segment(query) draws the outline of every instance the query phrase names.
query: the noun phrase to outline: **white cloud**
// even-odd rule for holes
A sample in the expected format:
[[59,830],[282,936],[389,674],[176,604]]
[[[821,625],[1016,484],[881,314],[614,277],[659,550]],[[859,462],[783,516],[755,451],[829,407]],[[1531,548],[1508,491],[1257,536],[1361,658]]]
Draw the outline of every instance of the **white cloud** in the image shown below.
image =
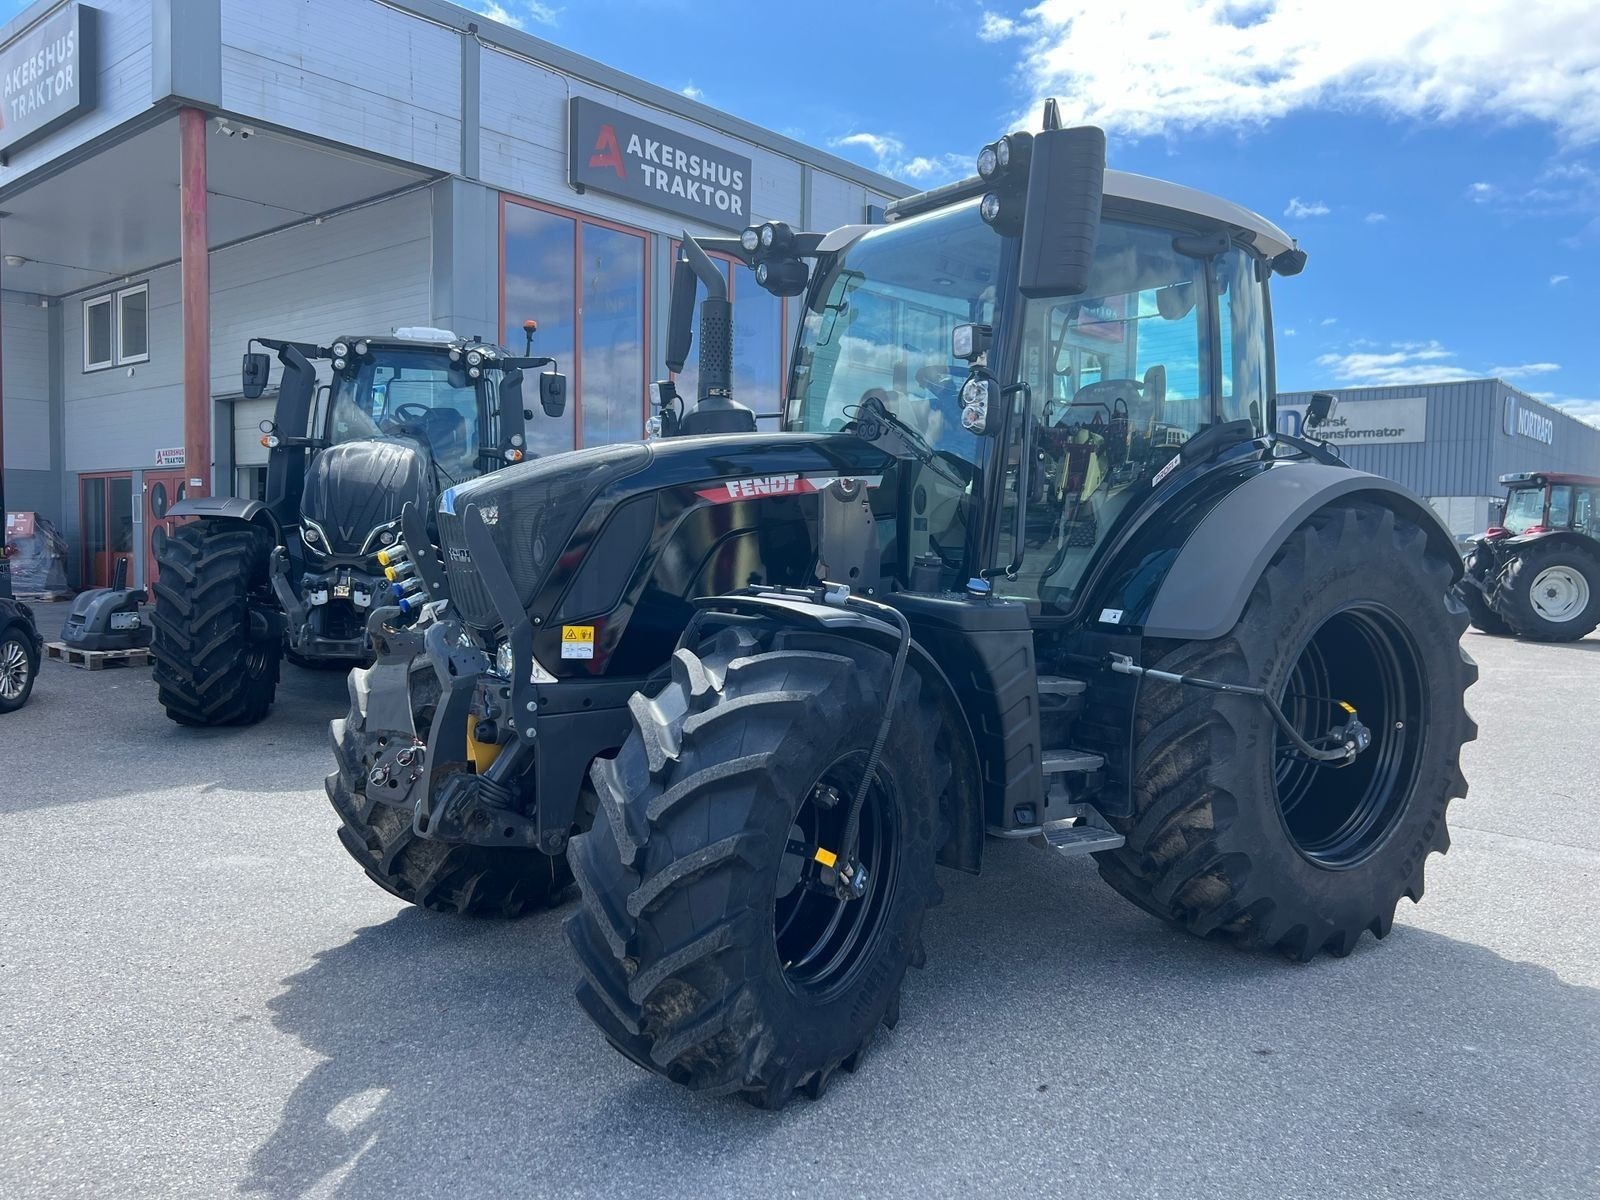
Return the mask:
[[1549,279],[1550,286],[1556,286],[1567,281],[1571,277],[1565,274],[1552,274]]
[[1323,201],[1302,202],[1299,197],[1292,197],[1285,210],[1285,216],[1298,219],[1327,215],[1331,210]]
[[1483,373],[1471,371],[1448,361],[1456,355],[1436,341],[1423,343],[1411,342],[1393,343],[1386,353],[1364,350],[1320,355],[1316,360],[1317,365],[1328,369],[1339,383],[1356,386],[1382,386],[1442,382],[1483,377]]
[[1321,320],[1320,324],[1323,326],[1332,326],[1338,322],[1338,317],[1326,317]]
[[1019,31],[1019,23],[1013,19],[996,13],[984,11],[978,34],[980,39],[987,42],[996,42],[1015,36]]
[[1548,400],[1553,406],[1561,409],[1593,426],[1600,427],[1600,398],[1555,397]]
[[1497,195],[1497,190],[1494,185],[1481,181],[1470,184],[1467,190],[1467,197],[1475,203],[1487,203]]
[[691,81],[682,86],[679,93],[690,99],[703,102],[705,94],[702,89],[699,88]]
[[1297,330],[1293,328],[1286,328],[1281,331],[1281,336],[1286,337],[1292,337],[1297,336]]
[[1525,364],[1508,366],[1504,365],[1491,367],[1487,374],[1491,376],[1508,379],[1547,374],[1560,371],[1560,364],[1549,362],[1535,362]]
[[556,25],[561,10],[539,0],[510,0],[509,4],[503,4],[493,0],[482,0],[472,6],[475,11],[491,20],[520,29],[526,29],[529,22],[544,25]]
[[970,173],[972,159],[970,155],[946,154],[938,157],[909,154],[904,142],[894,135],[858,132],[834,139],[831,144],[836,148],[867,150],[876,160],[876,169],[889,176],[913,181],[920,184],[931,184],[957,178]]
[[983,27],[993,36],[1023,39],[1024,77],[1037,102],[1050,95],[1061,97],[1066,117],[1137,135],[1161,134],[1204,125],[1252,126],[1305,109],[1345,108],[1428,119],[1485,118],[1501,122],[1534,121],[1550,125],[1571,144],[1600,141],[1600,74],[1593,49],[1600,41],[1600,7],[1591,0],[1344,0],[1150,0],[1138,5],[1109,4],[1102,0],[1040,0],[1019,22],[1001,18]]
[[1385,222],[1389,219],[1385,212],[1369,212],[1364,218],[1366,223],[1373,224]]

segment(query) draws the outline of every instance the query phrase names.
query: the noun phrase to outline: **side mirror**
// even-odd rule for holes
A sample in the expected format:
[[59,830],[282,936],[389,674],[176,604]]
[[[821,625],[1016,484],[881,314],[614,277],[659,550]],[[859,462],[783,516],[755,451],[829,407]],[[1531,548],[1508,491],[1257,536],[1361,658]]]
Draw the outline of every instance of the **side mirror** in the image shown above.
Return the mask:
[[1336,406],[1336,398],[1329,393],[1318,392],[1313,394],[1307,406],[1303,424],[1306,429],[1314,429],[1326,423]]
[[270,379],[270,356],[263,352],[246,352],[243,357],[242,378],[242,393],[246,399],[259,399],[263,394]]
[[567,391],[567,378],[558,372],[543,372],[539,377],[540,404],[547,417],[558,418],[562,416],[566,407]]
[[694,306],[698,280],[693,268],[686,258],[680,257],[674,265],[669,305],[669,319],[666,349],[666,364],[670,372],[677,374],[683,371],[692,341]]
[[1104,132],[1095,126],[1046,130],[1033,136],[1021,245],[1019,289],[1028,298],[1082,295],[1088,288],[1100,221],[1104,184],[1106,141]]

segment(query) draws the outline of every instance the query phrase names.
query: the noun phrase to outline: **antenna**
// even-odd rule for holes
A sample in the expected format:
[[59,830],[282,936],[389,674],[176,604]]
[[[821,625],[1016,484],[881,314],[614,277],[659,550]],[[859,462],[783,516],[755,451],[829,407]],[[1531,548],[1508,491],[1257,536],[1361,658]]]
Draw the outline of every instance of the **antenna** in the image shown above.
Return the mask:
[[1062,128],[1060,114],[1057,101],[1054,97],[1046,99],[1043,117],[1043,129],[1047,131],[1058,130]]

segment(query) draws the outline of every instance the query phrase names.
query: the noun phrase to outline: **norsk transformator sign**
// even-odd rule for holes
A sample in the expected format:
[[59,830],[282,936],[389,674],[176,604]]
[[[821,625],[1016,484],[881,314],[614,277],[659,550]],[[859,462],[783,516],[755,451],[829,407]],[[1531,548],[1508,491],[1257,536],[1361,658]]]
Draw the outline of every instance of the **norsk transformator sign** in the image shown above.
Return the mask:
[[95,69],[94,32],[95,11],[73,2],[34,25],[0,49],[0,154],[24,144],[75,118],[94,106]]
[[585,98],[575,97],[569,103],[569,179],[572,184],[612,194],[720,228],[742,229],[750,224],[750,159]]

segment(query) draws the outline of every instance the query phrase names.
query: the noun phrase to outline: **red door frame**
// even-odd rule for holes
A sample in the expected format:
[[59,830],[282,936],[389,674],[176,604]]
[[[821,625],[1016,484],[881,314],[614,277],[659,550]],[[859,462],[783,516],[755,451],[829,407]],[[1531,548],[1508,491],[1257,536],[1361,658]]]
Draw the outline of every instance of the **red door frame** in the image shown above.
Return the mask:
[[652,302],[651,234],[645,230],[502,192],[499,219],[499,336],[503,336],[507,326],[505,295],[506,281],[506,208],[512,204],[574,221],[573,283],[574,287],[573,337],[574,342],[570,392],[574,422],[574,448],[583,447],[582,378],[583,346],[583,228],[586,223],[637,238],[641,241],[643,272],[643,299],[640,328],[642,353],[641,374],[639,381],[640,430],[649,414],[648,388]]
[[[134,512],[134,505],[142,502],[142,497],[136,500],[132,494],[133,471],[114,471],[84,472],[78,474],[79,498],[79,538],[80,578],[87,588],[109,586],[114,578],[116,558],[125,557],[130,561],[129,583],[132,584],[132,570],[137,551],[134,541],[139,525],[135,523],[130,530],[130,546],[126,551],[115,551],[110,548],[114,541],[111,525],[111,480],[126,480],[129,486],[130,518]],[[88,506],[86,501],[87,485],[92,480],[105,481],[100,504],[100,515],[106,549],[91,554],[84,520]]]
[[140,499],[144,515],[145,561],[144,585],[147,589],[155,584],[159,573],[155,542],[157,530],[169,537],[183,519],[157,515],[154,508],[157,485],[164,489],[167,509],[188,495],[188,479],[186,467],[167,470],[146,469],[143,473],[143,495]]

